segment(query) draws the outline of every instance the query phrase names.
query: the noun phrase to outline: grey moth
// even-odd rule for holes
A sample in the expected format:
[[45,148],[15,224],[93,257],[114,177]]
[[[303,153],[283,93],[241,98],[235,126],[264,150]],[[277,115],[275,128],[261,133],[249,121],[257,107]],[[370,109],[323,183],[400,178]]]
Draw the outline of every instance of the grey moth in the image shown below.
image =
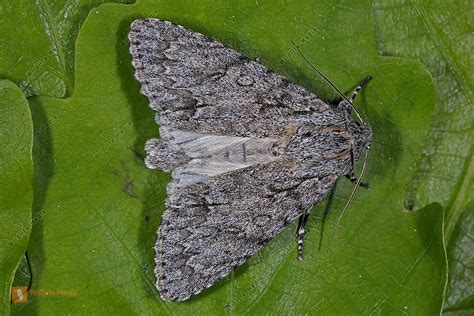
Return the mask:
[[[136,79],[141,83],[141,93],[147,97],[156,115],[160,138],[148,140],[145,147],[147,167],[171,172],[172,180],[167,187],[166,207],[157,235],[155,250],[155,262],[156,286],[163,300],[185,300],[211,286],[243,263],[293,221],[300,218],[298,229],[298,252],[301,260],[304,225],[313,206],[327,194],[340,176],[352,175],[354,164],[370,145],[371,131],[363,122],[359,123],[350,118],[352,104],[346,97],[337,105],[330,105],[308,91],[262,65],[203,35],[167,21],[156,19],[134,20],[129,33],[130,49]],[[352,97],[361,89],[359,85]]]

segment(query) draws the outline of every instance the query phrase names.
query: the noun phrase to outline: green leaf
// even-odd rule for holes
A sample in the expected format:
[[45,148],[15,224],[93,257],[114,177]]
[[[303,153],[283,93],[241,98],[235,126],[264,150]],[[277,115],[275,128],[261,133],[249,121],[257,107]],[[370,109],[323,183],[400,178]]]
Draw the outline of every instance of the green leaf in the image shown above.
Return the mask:
[[[255,2],[207,2],[143,1],[132,6],[104,5],[93,11],[82,28],[77,43],[75,92],[70,99],[62,100],[49,97],[31,98],[31,107],[36,126],[47,126],[41,133],[35,128],[34,160],[36,169],[34,214],[46,209],[41,225],[34,226],[28,250],[32,267],[33,284],[28,303],[14,305],[16,313],[141,314],[268,314],[335,314],[440,313],[446,279],[446,262],[442,236],[443,214],[439,205],[434,204],[417,211],[406,211],[403,204],[406,185],[411,179],[427,135],[434,98],[434,89],[429,75],[421,64],[408,59],[383,57],[377,53],[370,2],[343,5],[302,1],[283,5]],[[264,64],[326,98],[335,99],[335,95],[292,51],[291,40],[301,44],[306,55],[342,89],[349,91],[369,73],[375,78],[359,97],[357,104],[372,127],[374,134],[366,180],[372,184],[370,190],[360,190],[339,231],[331,252],[328,252],[327,237],[352,188],[350,183],[341,181],[328,205],[329,215],[324,217],[325,205],[321,204],[315,212],[325,219],[311,218],[305,246],[305,261],[297,262],[294,224],[228,277],[201,294],[183,303],[161,302],[154,288],[152,247],[163,210],[169,174],[145,169],[143,162],[143,148],[145,140],[158,134],[153,114],[133,77],[126,36],[131,22],[136,18],[150,16],[171,20],[217,39],[250,57],[259,57]]]
[[0,314],[8,314],[10,309],[11,287],[14,275],[21,258],[24,254],[29,240],[32,225],[31,210],[33,195],[32,181],[33,177],[33,162],[31,152],[32,147],[33,129],[30,111],[25,97],[20,89],[12,82],[5,80],[0,80],[0,172],[2,180],[0,184],[0,283],[2,287],[0,298],[1,297]]
[[74,77],[74,47],[76,38],[82,24],[91,9],[105,2],[117,2],[128,3],[134,0],[83,0],[79,1],[59,0],[40,0],[34,1],[0,0],[0,41],[2,45],[0,52],[0,77],[7,78],[18,83],[27,95],[46,95],[60,97],[64,97],[72,92]]
[[[406,204],[416,208],[436,201],[442,204],[446,212],[445,240],[449,247],[450,277],[445,308],[449,310],[454,306],[461,305],[468,309],[474,309],[474,287],[473,258],[464,254],[472,244],[466,244],[466,238],[470,239],[467,231],[458,227],[462,225],[473,226],[473,223],[460,224],[462,218],[472,221],[474,217],[462,215],[463,210],[473,210],[469,206],[474,202],[474,162],[473,158],[474,150],[474,80],[473,74],[474,62],[472,48],[474,30],[472,20],[474,9],[471,1],[462,1],[450,2],[438,1],[406,1],[398,5],[384,1],[375,1],[374,10],[379,50],[386,55],[413,57],[423,63],[431,73],[436,89],[436,105],[432,114],[433,120],[430,130],[430,136],[412,179],[407,187]],[[466,235],[459,235],[460,231]],[[453,242],[452,237],[457,235]]]

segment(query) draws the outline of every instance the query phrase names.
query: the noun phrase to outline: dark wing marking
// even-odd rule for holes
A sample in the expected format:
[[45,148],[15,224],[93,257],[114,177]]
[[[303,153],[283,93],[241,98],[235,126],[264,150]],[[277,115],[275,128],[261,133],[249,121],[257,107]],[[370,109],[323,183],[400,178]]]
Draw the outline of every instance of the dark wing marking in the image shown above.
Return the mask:
[[308,210],[327,193],[334,184],[337,178],[336,174],[327,174],[323,176],[308,176],[303,166],[294,166],[291,161],[282,159],[277,161],[231,172],[212,178],[200,183],[176,189],[167,201],[167,208],[163,216],[162,223],[158,231],[157,242],[155,247],[157,286],[163,299],[170,300],[184,300],[195,294],[199,293],[224,277],[250,257],[294,220]]

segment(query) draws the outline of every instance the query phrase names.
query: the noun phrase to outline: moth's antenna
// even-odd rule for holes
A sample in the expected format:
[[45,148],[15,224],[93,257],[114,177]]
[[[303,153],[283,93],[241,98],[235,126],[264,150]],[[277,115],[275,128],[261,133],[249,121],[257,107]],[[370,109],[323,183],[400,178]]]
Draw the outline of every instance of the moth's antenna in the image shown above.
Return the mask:
[[368,146],[365,151],[365,157],[360,176],[358,178],[351,194],[340,216],[339,217],[337,222],[333,230],[331,238],[329,242],[329,245],[328,250],[330,250],[332,245],[333,240],[336,234],[338,228],[353,199],[357,190],[360,185],[363,176],[365,172],[368,158],[368,148],[369,150]]
[[328,79],[325,75],[314,66],[308,58],[304,55],[296,44],[292,41],[291,42],[297,51],[304,59],[314,71],[324,79],[341,97],[350,104],[352,108],[356,114],[361,123],[365,125],[365,123],[360,114],[360,113],[350,100]]

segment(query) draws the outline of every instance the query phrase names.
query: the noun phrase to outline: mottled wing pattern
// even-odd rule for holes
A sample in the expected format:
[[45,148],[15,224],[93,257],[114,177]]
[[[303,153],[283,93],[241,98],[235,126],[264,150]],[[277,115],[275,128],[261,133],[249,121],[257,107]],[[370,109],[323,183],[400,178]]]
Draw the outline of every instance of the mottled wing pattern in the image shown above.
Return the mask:
[[202,291],[224,277],[241,264],[304,212],[308,210],[329,191],[337,179],[337,175],[331,174],[318,177],[305,174],[304,169],[293,166],[291,161],[280,160],[227,173],[196,184],[181,188],[169,197],[159,230],[156,247],[156,266],[157,286],[163,299],[170,300],[184,300]]
[[287,123],[306,119],[308,115],[317,114],[322,123],[341,116],[331,110],[330,106],[309,92],[256,62],[200,34],[171,23],[155,19],[136,20],[132,25],[129,35],[136,79],[142,84],[141,92],[149,98],[151,107],[157,112],[157,123],[161,126],[182,130],[221,135],[236,136],[265,137],[282,134]]
[[163,300],[184,300],[210,286],[240,265],[291,222],[308,210],[327,193],[334,184],[338,175],[322,164],[320,171],[279,154],[275,148],[285,142],[289,130],[312,116],[312,122],[343,122],[340,113],[336,113],[331,107],[307,91],[261,65],[204,36],[168,22],[155,19],[134,21],[129,36],[136,78],[140,81],[142,93],[149,98],[151,107],[156,111],[161,139],[151,139],[146,145],[148,166],[172,172],[173,180],[169,185],[165,211],[155,247],[157,287]]

